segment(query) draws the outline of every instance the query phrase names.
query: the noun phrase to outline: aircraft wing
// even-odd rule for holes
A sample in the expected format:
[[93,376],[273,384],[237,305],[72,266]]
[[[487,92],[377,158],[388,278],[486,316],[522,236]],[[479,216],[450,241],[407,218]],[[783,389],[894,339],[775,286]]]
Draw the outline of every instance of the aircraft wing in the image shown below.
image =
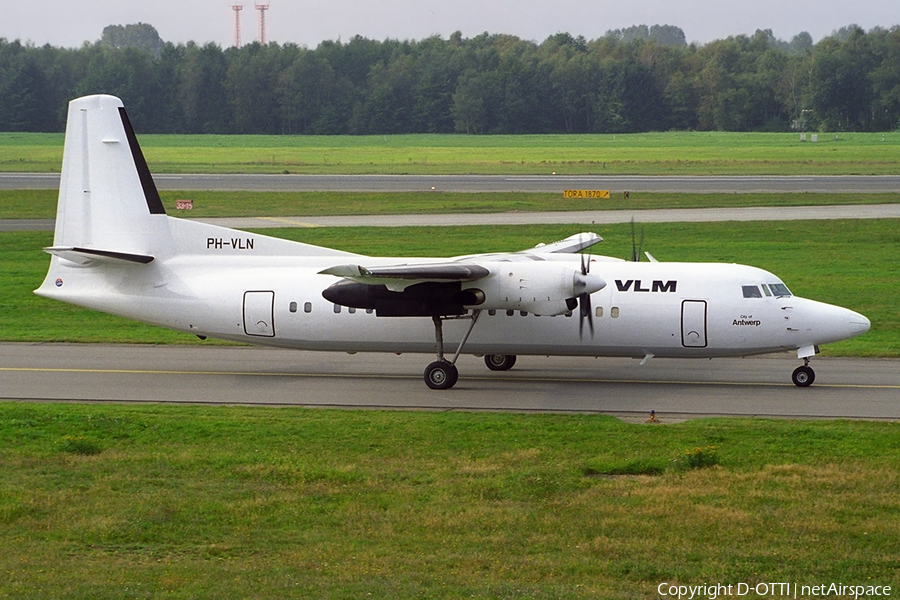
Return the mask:
[[356,264],[339,265],[323,270],[318,273],[343,277],[359,283],[370,285],[384,285],[391,291],[401,291],[414,284],[426,282],[436,282],[440,283],[472,281],[486,277],[490,274],[490,270],[479,265],[453,262],[447,263],[409,264],[373,267],[369,268]]
[[597,234],[592,232],[583,232],[568,237],[563,240],[546,244],[538,244],[535,248],[522,251],[533,253],[577,253],[602,241],[604,239]]
[[[427,316],[464,314],[468,307],[525,311],[543,315],[563,314],[573,309],[577,300],[603,288],[607,284],[599,277],[586,272],[586,266],[577,264],[577,258],[557,255],[571,255],[600,241],[601,237],[593,233],[583,233],[533,249],[510,253],[470,255],[438,262],[410,263],[367,267],[359,264],[341,264],[323,270],[318,273],[343,278],[323,291],[323,297],[337,304],[357,308],[374,309],[379,316]],[[466,284],[480,280],[476,287]]]

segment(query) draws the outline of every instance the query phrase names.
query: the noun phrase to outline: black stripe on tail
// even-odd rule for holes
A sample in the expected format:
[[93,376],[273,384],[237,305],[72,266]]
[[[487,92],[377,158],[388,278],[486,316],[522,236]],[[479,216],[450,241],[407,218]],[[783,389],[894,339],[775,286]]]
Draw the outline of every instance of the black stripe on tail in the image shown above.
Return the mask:
[[166,214],[161,199],[139,145],[136,136],[125,111],[124,107],[118,107],[128,141],[142,186],[150,214]]

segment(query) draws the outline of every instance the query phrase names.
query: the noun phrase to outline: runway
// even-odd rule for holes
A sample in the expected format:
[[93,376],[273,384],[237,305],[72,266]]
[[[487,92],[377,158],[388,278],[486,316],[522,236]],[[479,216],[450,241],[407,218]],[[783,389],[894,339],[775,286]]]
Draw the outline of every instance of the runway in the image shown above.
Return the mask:
[[[445,192],[530,192],[561,193],[567,189],[604,189],[617,192],[737,193],[900,193],[900,175],[874,176],[727,176],[543,175],[292,175],[270,174],[153,174],[157,187],[164,191],[210,190],[215,191],[261,191],[412,192],[435,190]],[[0,173],[0,189],[59,189],[59,174],[22,173]]]
[[[633,219],[641,223],[752,221],[772,221],[900,218],[900,204],[876,204],[872,205],[829,205],[821,206],[676,209],[528,212],[440,214],[360,215],[309,217],[273,217],[207,218],[199,220],[207,223],[237,229],[257,229],[285,227],[419,226],[519,225],[530,224],[604,224],[627,223]],[[5,223],[0,222],[0,231]]]
[[790,372],[799,362],[793,354],[741,359],[691,360],[654,359],[644,366],[632,359],[607,359],[520,357],[514,370],[498,373],[488,371],[479,357],[461,356],[459,384],[449,391],[428,391],[421,376],[429,355],[335,354],[249,347],[45,344],[0,344],[0,400],[233,404],[283,406],[436,410],[576,412],[608,414],[632,421],[643,421],[653,409],[665,423],[706,416],[754,416],[780,418],[836,418],[900,420],[900,360],[814,358],[817,380],[811,388],[800,389],[790,384]]

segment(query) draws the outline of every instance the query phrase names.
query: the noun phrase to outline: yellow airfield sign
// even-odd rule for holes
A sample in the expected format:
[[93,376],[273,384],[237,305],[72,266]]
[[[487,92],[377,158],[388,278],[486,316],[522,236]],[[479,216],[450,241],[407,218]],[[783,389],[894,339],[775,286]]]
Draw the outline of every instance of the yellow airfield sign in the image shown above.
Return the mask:
[[610,190],[564,190],[564,198],[569,199],[610,199]]

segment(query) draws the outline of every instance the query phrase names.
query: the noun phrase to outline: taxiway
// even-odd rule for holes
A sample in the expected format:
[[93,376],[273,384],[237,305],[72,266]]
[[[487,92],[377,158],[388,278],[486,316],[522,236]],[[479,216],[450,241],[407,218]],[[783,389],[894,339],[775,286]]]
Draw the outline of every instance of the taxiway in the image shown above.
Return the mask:
[[526,411],[602,413],[642,422],[652,409],[666,422],[709,416],[749,416],[779,418],[843,418],[889,420],[900,419],[900,360],[814,358],[817,380],[813,387],[801,389],[790,384],[790,371],[799,363],[793,354],[741,359],[687,360],[654,359],[642,367],[636,359],[520,357],[514,370],[498,373],[488,371],[478,357],[460,357],[460,381],[452,391],[427,390],[420,373],[430,357],[423,355],[361,354],[352,355],[231,346],[179,346],[0,343],[0,400],[225,404],[383,409]]

